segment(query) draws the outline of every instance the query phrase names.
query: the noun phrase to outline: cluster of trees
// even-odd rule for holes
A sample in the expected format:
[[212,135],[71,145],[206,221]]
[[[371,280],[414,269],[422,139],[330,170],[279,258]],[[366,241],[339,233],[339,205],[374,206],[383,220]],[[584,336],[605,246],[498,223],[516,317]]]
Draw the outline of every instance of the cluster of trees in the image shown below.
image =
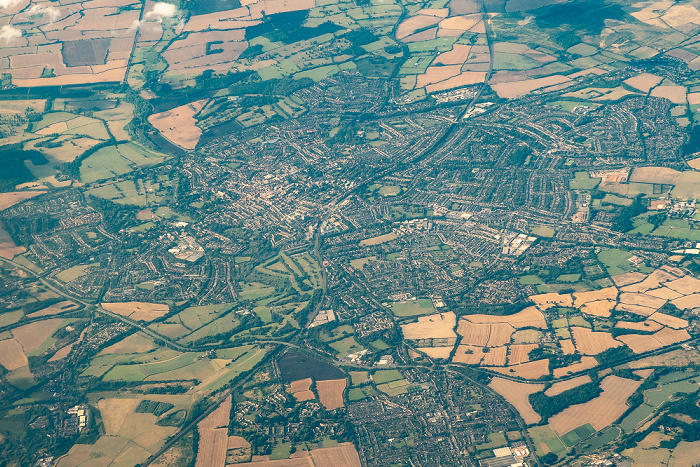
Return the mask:
[[640,201],[643,195],[639,194],[630,205],[622,208],[612,222],[612,229],[622,232],[628,232],[634,229],[633,219],[647,211],[647,207]]
[[542,423],[546,423],[549,417],[559,413],[570,406],[587,402],[599,396],[602,390],[597,380],[565,391],[555,396],[549,397],[542,392],[534,393],[529,396],[529,400],[534,410],[542,416]]
[[627,359],[633,356],[634,354],[630,348],[626,346],[619,346],[621,347],[610,348],[599,354],[595,356],[596,359],[600,365],[604,365],[618,363],[622,363],[622,361]]
[[41,152],[34,150],[21,150],[22,144],[13,144],[11,145],[0,146],[0,159],[3,167],[0,171],[0,192],[13,191],[15,186],[19,184],[35,180],[34,176],[31,172],[25,165],[25,161],[30,161],[35,165],[43,165],[48,163],[48,161]]

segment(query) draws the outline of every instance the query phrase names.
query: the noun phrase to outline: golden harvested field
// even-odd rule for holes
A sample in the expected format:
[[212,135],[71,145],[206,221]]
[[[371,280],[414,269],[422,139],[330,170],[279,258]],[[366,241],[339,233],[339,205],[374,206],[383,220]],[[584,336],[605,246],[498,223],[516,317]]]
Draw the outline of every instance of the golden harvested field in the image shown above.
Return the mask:
[[489,387],[506,399],[518,412],[527,425],[538,423],[541,418],[533,409],[529,402],[529,395],[540,391],[544,389],[544,384],[532,384],[516,382],[502,378],[494,377],[489,384]]
[[116,435],[120,429],[127,417],[131,415],[139,402],[139,399],[127,399],[113,398],[111,399],[101,399],[98,403],[98,407],[102,415],[106,435]]
[[662,346],[666,346],[681,342],[690,339],[690,335],[688,333],[685,329],[674,330],[669,328],[665,328],[653,334],[653,336]]
[[620,311],[624,311],[636,314],[647,317],[654,313],[656,310],[655,308],[645,307],[644,306],[627,304],[619,303],[615,309]]
[[631,272],[618,275],[610,277],[618,287],[622,287],[627,285],[634,284],[640,282],[646,278],[646,275],[638,272]]
[[312,378],[306,378],[300,380],[292,381],[289,386],[286,390],[288,393],[293,394],[297,392],[305,391],[309,390],[312,383]]
[[522,363],[529,361],[529,352],[538,347],[538,344],[515,344],[509,346],[508,364],[510,365]]
[[700,441],[690,442],[681,441],[672,452],[670,461],[669,462],[669,467],[688,467],[696,464],[698,459],[698,454],[700,451]]
[[510,324],[504,323],[495,323],[490,326],[490,333],[488,343],[487,345],[490,347],[495,347],[504,345],[510,342],[511,336],[515,330]]
[[461,318],[456,332],[462,336],[461,342],[465,344],[483,347],[488,344],[491,326],[487,324],[475,324]]
[[503,323],[507,323],[516,328],[534,327],[544,329],[548,327],[541,311],[534,307],[527,307],[521,311],[512,315],[501,316],[477,314],[464,316],[463,318],[473,323],[478,324]]
[[0,101],[0,112],[6,113],[24,114],[27,109],[37,113],[43,113],[45,108],[46,100],[44,99],[26,99],[24,100],[6,100]]
[[555,383],[547,389],[544,393],[546,396],[551,397],[555,396],[570,389],[589,383],[592,381],[589,375],[583,375],[578,377],[568,380]]
[[269,460],[269,456],[254,456],[251,463],[245,465],[250,465],[254,467],[361,467],[359,456],[352,443],[342,443],[335,447],[315,449],[309,452],[305,451],[298,451],[291,455],[289,459]]
[[227,449],[234,449],[247,448],[251,446],[250,443],[243,438],[238,436],[228,436]]
[[228,447],[228,428],[232,402],[232,398],[230,394],[221,404],[219,407],[197,425],[199,433],[199,441],[195,466],[199,467],[222,466],[226,465],[226,456]]
[[684,295],[688,295],[696,293],[700,293],[700,280],[690,276],[686,276],[666,283],[665,286],[679,293]]
[[440,22],[441,18],[433,16],[421,15],[417,15],[405,19],[398,27],[396,31],[396,39],[402,39],[409,36],[419,29],[423,29]]
[[616,306],[617,302],[612,300],[601,300],[583,304],[580,308],[580,311],[589,315],[601,317],[609,317],[611,314],[611,310]]
[[56,318],[31,323],[12,330],[12,333],[16,340],[21,344],[24,351],[28,353],[35,350],[39,349],[44,342],[53,334],[62,321],[62,319]]
[[610,333],[604,332],[594,332],[587,328],[574,326],[570,328],[572,333],[575,345],[578,351],[585,355],[596,355],[610,348],[618,347],[622,344],[614,339]]
[[[75,444],[70,450],[66,456],[60,457],[56,465],[60,467],[96,466],[103,467],[112,466],[127,467],[122,463],[118,463],[114,462],[115,458],[119,456],[131,443],[127,440],[115,436],[103,435],[93,444]],[[146,459],[148,453],[141,459],[135,462],[139,462]],[[131,465],[135,465],[132,461]]]
[[536,305],[541,310],[546,310],[553,307],[573,307],[573,297],[569,294],[548,293],[535,295],[529,297]]
[[452,338],[457,336],[454,330],[456,323],[456,315],[451,311],[446,313],[441,313],[419,317],[417,323],[411,323],[401,326],[404,338],[412,340],[432,338]]
[[664,265],[659,268],[659,269],[663,271],[667,272],[676,277],[681,278],[685,276],[685,272],[681,269],[680,268],[668,265]]
[[618,321],[615,326],[617,328],[654,332],[659,330],[664,327],[657,322],[648,320],[641,322],[636,322]]
[[20,344],[14,339],[7,339],[0,341],[0,363],[6,370],[11,371],[22,367],[28,365],[28,360]]
[[675,104],[687,104],[687,96],[686,98],[687,91],[686,87],[682,86],[665,86],[661,85],[663,86],[658,86],[651,90],[650,96],[657,97],[665,98],[669,100]]
[[678,308],[683,310],[693,308],[695,308],[700,301],[700,294],[692,294],[694,295],[689,295],[673,300],[671,303]]
[[[150,454],[158,450],[164,443],[166,439],[177,431],[177,427],[162,427],[155,424],[158,418],[154,415],[149,413],[133,413],[141,398],[109,398],[99,400],[97,406],[102,416],[106,434],[94,445],[76,445],[69,453],[65,465],[79,465],[83,462],[87,465],[132,465],[143,462]],[[105,445],[99,445],[103,438],[107,441],[111,440],[110,445],[117,440],[122,440],[123,444],[118,450],[105,449]],[[89,464],[88,459],[104,458],[105,463],[99,463]]]
[[359,246],[368,246],[380,244],[386,242],[391,241],[397,238],[397,236],[394,232],[382,235],[365,239],[360,242]]
[[26,248],[17,246],[9,234],[5,229],[1,221],[0,222],[0,257],[8,259],[12,259],[13,257],[26,251]]
[[672,300],[683,297],[683,295],[663,285],[662,287],[648,291],[647,294],[656,297],[668,300]]
[[469,45],[456,43],[450,51],[442,53],[432,62],[433,64],[454,65],[460,65],[464,63],[467,59],[471,48]]
[[36,196],[47,193],[44,191],[23,191],[25,192],[20,192],[0,193],[0,211],[4,210],[21,202]]
[[424,353],[432,358],[440,358],[445,359],[449,358],[451,352],[453,348],[452,346],[448,347],[418,347],[417,350]]
[[60,349],[56,352],[54,354],[48,361],[51,362],[60,360],[66,357],[67,357],[71,350],[72,350],[73,344],[72,344],[65,346]]
[[313,467],[314,465],[309,455],[306,451],[296,451],[289,459],[269,460],[269,456],[253,456],[252,462],[249,465],[253,467]]
[[473,84],[483,83],[486,77],[486,72],[470,71],[465,71],[457,75],[441,82],[429,85],[426,87],[426,91],[430,93]]
[[461,73],[461,64],[457,65],[431,66],[427,68],[425,73],[417,76],[417,80],[416,87],[423,87],[430,84],[438,83]]
[[563,353],[567,355],[574,354],[576,351],[575,347],[572,340],[570,338],[568,339],[563,339],[559,340],[560,347],[562,348]]
[[136,321],[150,321],[163,316],[169,312],[169,308],[167,304],[163,304],[140,302],[117,302],[113,303],[102,303],[101,305],[105,310],[124,316],[128,317]]
[[483,350],[483,346],[479,346],[463,345],[463,344],[458,346],[452,360],[455,363],[461,363],[471,365],[475,365],[480,363],[484,355]]
[[75,303],[67,300],[65,300],[29,314],[27,315],[31,318],[54,315],[77,309],[78,307]]
[[489,349],[489,352],[485,353],[481,364],[487,366],[503,366],[506,364],[507,354],[507,347],[503,346],[501,347],[494,347]]
[[316,388],[321,404],[328,410],[333,410],[344,406],[343,399],[343,393],[346,386],[346,379],[339,379],[335,380],[325,380],[316,382]]
[[590,423],[595,430],[599,431],[617,420],[627,409],[626,401],[642,383],[642,381],[636,381],[611,375],[602,380],[601,385],[603,391],[600,396],[586,403],[572,406],[549,418],[550,426],[559,436],[561,436],[580,426]]
[[109,354],[119,354],[142,353],[155,349],[156,347],[149,338],[145,337],[145,335],[137,333],[138,334],[133,334],[114,344],[106,348],[100,352],[100,355]]
[[500,97],[510,99],[521,97],[535,90],[564,83],[568,83],[572,80],[567,77],[559,75],[554,75],[546,77],[533,79],[504,82],[490,85],[498,95]]
[[311,451],[311,456],[315,467],[360,467],[361,465],[359,456],[353,444],[351,443],[342,443],[337,446],[328,448],[315,449]]
[[545,359],[541,359],[517,365],[514,365],[503,368],[493,368],[493,370],[506,375],[521,377],[527,379],[536,379],[542,376],[549,374],[549,360]]
[[573,293],[574,305],[575,307],[579,307],[585,303],[594,302],[601,300],[616,300],[618,293],[618,289],[615,287],[608,287],[603,289],[591,291]]
[[663,167],[638,167],[633,169],[629,179],[630,182],[649,183],[676,185],[681,172],[674,169]]
[[659,312],[655,312],[657,313],[652,314],[648,319],[656,322],[671,328],[676,329],[686,328],[689,325],[687,320],[668,315]]
[[149,116],[148,120],[161,134],[165,138],[174,144],[185,149],[194,149],[199,141],[203,131],[197,126],[194,116],[205,106],[207,99],[197,101],[163,112]]
[[624,81],[624,83],[634,88],[646,93],[661,82],[663,78],[658,76],[646,73],[642,73],[642,74],[635,76]]
[[572,364],[566,367],[557,368],[553,370],[553,377],[558,378],[562,377],[570,373],[576,373],[588,369],[593,368],[598,365],[597,361],[594,357],[588,356],[583,356],[580,362]]
[[306,391],[300,391],[293,394],[293,396],[297,402],[301,402],[316,399],[316,396],[313,391],[309,390],[304,390]]
[[644,293],[650,290],[659,288],[664,283],[677,279],[676,276],[667,272],[662,269],[656,269],[640,282],[621,287],[624,292],[637,293]]
[[291,382],[289,387],[285,390],[292,395],[298,402],[316,399],[316,395],[309,389],[312,383],[312,378],[305,378],[307,379],[298,380]]
[[622,292],[618,302],[631,305],[635,305],[657,309],[664,305],[667,300],[656,297],[641,293],[636,293]]
[[653,337],[649,335],[633,334],[619,336],[616,338],[625,344],[635,353],[642,353],[654,350],[662,347],[661,343]]

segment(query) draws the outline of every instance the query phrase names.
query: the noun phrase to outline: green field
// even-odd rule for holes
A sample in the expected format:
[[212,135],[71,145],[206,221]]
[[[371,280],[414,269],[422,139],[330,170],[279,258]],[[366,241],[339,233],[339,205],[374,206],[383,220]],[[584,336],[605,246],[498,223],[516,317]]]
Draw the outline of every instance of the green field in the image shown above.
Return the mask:
[[504,433],[500,432],[495,432],[488,435],[488,442],[476,445],[476,450],[489,450],[508,445]]
[[17,311],[5,312],[0,315],[0,327],[8,326],[17,322],[25,316],[22,310],[15,310]]
[[607,271],[611,276],[637,270],[643,272],[652,272],[649,269],[641,265],[636,268],[627,260],[634,255],[626,251],[617,249],[611,249],[605,248],[598,255],[598,259],[603,263]]
[[166,156],[151,151],[135,143],[127,143],[101,148],[82,161],[80,167],[80,180],[87,183],[110,178],[128,173],[137,168],[162,163]]
[[378,390],[392,397],[400,394],[404,394],[407,392],[407,388],[409,384],[404,378],[399,380],[390,382],[390,383],[379,384],[376,386]]
[[543,456],[545,452],[542,446],[543,442],[550,451],[556,454],[560,454],[567,449],[549,426],[545,425],[546,426],[536,426],[528,429],[528,434],[532,439],[538,456]]
[[240,298],[243,300],[249,300],[254,301],[261,298],[266,297],[274,293],[275,288],[264,284],[255,282],[255,283],[241,283],[242,290],[240,293]]
[[371,346],[380,351],[389,349],[391,347],[390,346],[386,344],[383,340],[379,339],[376,340],[371,342]]
[[602,447],[619,438],[621,434],[620,428],[612,426],[604,429],[597,434],[580,445],[577,449],[584,454],[593,453]]
[[403,377],[399,370],[394,369],[390,370],[380,370],[375,372],[372,376],[375,383],[378,384],[386,383],[402,379]]
[[532,285],[543,284],[543,282],[538,276],[534,275],[525,275],[527,276],[522,276],[519,278],[519,282],[523,285]]
[[275,460],[288,459],[290,455],[291,451],[291,442],[280,442],[275,444],[269,456],[270,460]]
[[398,195],[401,191],[401,187],[392,185],[388,185],[390,186],[382,186],[379,190],[379,195],[386,197],[389,197]]
[[330,331],[330,335],[326,330],[320,332],[319,337],[321,341],[326,342],[334,341],[354,334],[354,328],[349,325],[342,325]]
[[365,371],[352,371],[350,372],[349,372],[351,379],[352,385],[355,386],[367,382],[369,378],[369,372]]
[[348,400],[353,401],[358,401],[363,399],[366,397],[362,390],[358,388],[350,388],[347,395]]
[[233,308],[234,304],[230,303],[225,303],[223,304],[211,305],[191,307],[187,308],[181,312],[169,318],[166,322],[179,323],[191,330],[195,330],[213,321]]
[[557,277],[556,281],[558,282],[569,283],[574,283],[579,281],[581,277],[581,274],[565,274],[567,275],[562,275],[558,277]]
[[574,445],[580,441],[587,438],[596,432],[594,428],[590,424],[586,424],[575,429],[565,434],[561,437],[561,441],[568,447],[570,447]]
[[392,304],[392,312],[399,317],[407,317],[434,313],[435,309],[430,299],[419,299],[417,300],[410,300],[403,302],[397,302]]
[[338,354],[341,358],[345,357],[350,354],[356,353],[365,349],[361,345],[357,343],[353,337],[351,336],[329,344]]
[[539,225],[541,226],[536,226],[531,229],[531,232],[535,235],[542,237],[550,238],[554,236],[555,232],[556,231],[552,228],[547,226]]
[[602,179],[598,178],[591,178],[588,172],[575,172],[575,178],[570,181],[570,189],[581,190],[590,190],[595,189]]
[[648,418],[655,410],[655,408],[651,406],[646,404],[642,404],[624,418],[620,424],[620,426],[625,433],[630,433],[634,431],[640,423]]

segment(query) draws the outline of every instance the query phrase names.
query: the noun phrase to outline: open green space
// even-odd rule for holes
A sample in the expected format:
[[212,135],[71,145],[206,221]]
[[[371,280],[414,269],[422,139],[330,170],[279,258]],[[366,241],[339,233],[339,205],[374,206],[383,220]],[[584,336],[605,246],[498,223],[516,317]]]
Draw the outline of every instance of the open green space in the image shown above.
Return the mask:
[[372,375],[373,381],[377,384],[387,383],[390,382],[402,379],[403,377],[399,370],[392,369],[390,370],[381,370],[377,371]]
[[391,307],[394,314],[399,317],[407,317],[434,313],[435,309],[431,300],[429,299],[420,299],[416,300],[408,300],[404,302],[394,302]]
[[477,450],[490,450],[507,445],[507,441],[503,432],[494,432],[488,434],[488,442],[476,445]]
[[566,450],[566,448],[553,431],[547,424],[542,426],[535,426],[528,429],[528,434],[532,440],[537,454],[539,456],[545,455],[545,451],[542,446],[543,442],[552,453],[559,454]]
[[356,353],[365,349],[361,345],[357,343],[352,336],[328,344],[339,353],[338,354],[341,358],[347,356],[347,355]]
[[595,188],[600,183],[601,179],[599,178],[591,178],[588,172],[575,172],[575,178],[570,181],[570,188],[576,190],[591,190]]
[[585,439],[596,432],[594,428],[590,424],[586,424],[579,427],[565,434],[561,437],[561,441],[568,447],[570,447],[574,445],[583,439]]

